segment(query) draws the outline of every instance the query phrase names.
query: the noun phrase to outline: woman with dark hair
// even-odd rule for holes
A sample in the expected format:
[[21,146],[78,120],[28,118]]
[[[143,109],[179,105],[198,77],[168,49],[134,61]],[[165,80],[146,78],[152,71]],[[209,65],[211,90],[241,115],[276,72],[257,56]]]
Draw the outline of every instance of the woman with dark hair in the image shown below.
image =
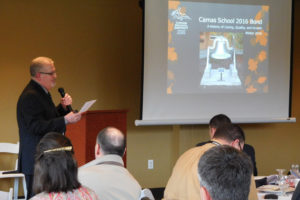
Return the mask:
[[77,178],[77,165],[76,161],[73,156],[74,153],[72,145],[68,138],[58,133],[50,132],[45,135],[40,141],[38,145],[35,160],[34,175],[33,190],[36,195],[30,200],[34,200],[94,200],[98,200],[97,195],[93,191],[86,187],[83,186],[82,187]]

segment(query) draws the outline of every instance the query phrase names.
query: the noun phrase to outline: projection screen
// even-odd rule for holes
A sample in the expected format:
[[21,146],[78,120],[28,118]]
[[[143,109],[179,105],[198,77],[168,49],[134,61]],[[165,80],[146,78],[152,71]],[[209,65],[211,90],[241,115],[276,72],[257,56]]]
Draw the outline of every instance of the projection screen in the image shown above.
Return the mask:
[[204,0],[144,0],[144,24],[143,87],[141,115],[141,119],[135,121],[136,125],[187,124],[201,124],[208,123],[209,119],[216,114],[222,113],[228,115],[233,122],[248,123],[277,122],[285,122],[296,121],[290,115],[290,100],[292,32],[292,0],[246,0],[242,2],[238,0],[216,0],[212,1]]

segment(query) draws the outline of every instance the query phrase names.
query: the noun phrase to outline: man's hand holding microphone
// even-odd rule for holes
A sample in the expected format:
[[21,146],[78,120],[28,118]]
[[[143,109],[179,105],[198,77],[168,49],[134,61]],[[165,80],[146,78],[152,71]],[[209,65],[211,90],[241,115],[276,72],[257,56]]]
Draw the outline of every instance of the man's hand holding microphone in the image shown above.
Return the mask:
[[69,113],[68,114],[64,116],[66,124],[69,124],[78,122],[81,118],[81,113],[74,111],[73,110],[71,106],[72,102],[72,100],[71,96],[67,93],[65,93],[63,88],[59,88],[58,90],[62,97],[60,101],[61,104],[65,110],[69,111]]

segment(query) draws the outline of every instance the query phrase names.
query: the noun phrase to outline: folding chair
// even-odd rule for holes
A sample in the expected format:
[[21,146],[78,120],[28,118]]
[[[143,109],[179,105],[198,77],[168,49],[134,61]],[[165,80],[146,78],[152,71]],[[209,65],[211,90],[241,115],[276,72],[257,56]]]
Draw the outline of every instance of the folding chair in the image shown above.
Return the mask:
[[[18,199],[19,183],[19,179],[22,179],[23,185],[23,190],[25,198],[26,200],[27,196],[27,190],[26,185],[25,176],[23,173],[19,173],[15,170],[17,170],[18,163],[18,159],[16,159],[15,167],[16,168],[11,170],[13,171],[0,171],[0,179],[9,178],[14,179],[14,186],[13,193],[14,191],[13,199],[16,200]],[[0,153],[6,153],[19,155],[19,143],[15,144],[9,143],[0,143]]]
[[9,192],[1,191],[0,192],[0,199],[3,200],[12,200],[13,194],[13,188],[10,188]]

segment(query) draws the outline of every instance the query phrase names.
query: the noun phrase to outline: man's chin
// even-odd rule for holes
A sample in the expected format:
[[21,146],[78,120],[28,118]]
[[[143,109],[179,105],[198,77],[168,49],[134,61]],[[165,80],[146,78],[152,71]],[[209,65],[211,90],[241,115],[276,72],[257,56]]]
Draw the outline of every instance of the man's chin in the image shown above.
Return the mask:
[[55,87],[56,83],[52,83],[51,85],[51,89]]

